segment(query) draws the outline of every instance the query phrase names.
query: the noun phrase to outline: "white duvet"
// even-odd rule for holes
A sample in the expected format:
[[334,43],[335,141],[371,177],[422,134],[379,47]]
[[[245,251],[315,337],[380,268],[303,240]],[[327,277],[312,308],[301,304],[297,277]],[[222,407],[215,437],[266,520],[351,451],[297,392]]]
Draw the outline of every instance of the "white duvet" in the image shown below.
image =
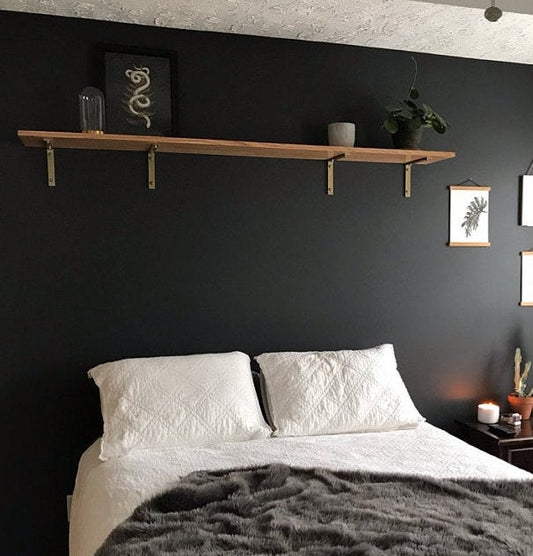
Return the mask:
[[144,500],[175,485],[179,479],[190,472],[202,469],[213,470],[280,462],[295,466],[399,473],[446,478],[520,479],[533,480],[532,475],[473,447],[427,423],[421,423],[416,429],[388,432],[332,435],[284,438],[272,438],[242,442],[226,443],[200,447],[184,447],[161,450],[147,450],[104,462],[98,459],[100,439],[92,444],[81,457],[73,496],[70,529],[70,556],[92,556],[114,527],[128,516]]

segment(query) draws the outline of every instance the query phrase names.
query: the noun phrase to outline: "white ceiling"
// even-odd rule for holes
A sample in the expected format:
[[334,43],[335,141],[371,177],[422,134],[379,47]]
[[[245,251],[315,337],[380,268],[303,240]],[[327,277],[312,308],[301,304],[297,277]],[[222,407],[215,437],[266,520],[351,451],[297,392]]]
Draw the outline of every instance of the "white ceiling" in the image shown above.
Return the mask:
[[264,36],[395,49],[471,58],[533,64],[533,0],[496,0],[496,5],[505,12],[499,22],[489,23],[483,16],[483,10],[491,4],[490,0],[255,0],[0,0],[1,9],[8,10],[166,27]]
[[[530,0],[497,0],[493,3],[503,11],[528,14],[533,14],[533,2]],[[484,9],[491,4],[491,0],[414,0],[416,1],[427,2],[437,4],[451,5],[474,8]]]

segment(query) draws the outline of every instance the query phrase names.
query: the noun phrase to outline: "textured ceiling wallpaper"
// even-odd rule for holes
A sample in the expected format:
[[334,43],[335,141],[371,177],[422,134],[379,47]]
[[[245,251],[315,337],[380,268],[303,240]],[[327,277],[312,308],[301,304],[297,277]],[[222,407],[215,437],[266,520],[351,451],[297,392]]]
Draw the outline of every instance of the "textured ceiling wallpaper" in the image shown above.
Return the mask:
[[[483,9],[408,0],[160,0],[154,2],[139,0],[3,0],[2,9],[8,10],[115,21],[176,28],[234,33],[405,50],[463,57],[533,64],[533,15],[520,13],[506,12],[498,22],[491,23],[483,18]],[[505,0],[498,2],[505,10]]]
[[[530,0],[495,0],[494,4],[505,12],[511,12],[529,14],[533,14],[533,2]],[[484,10],[491,4],[491,0],[414,0],[420,2],[428,2],[438,4],[452,5],[465,7],[476,8]]]

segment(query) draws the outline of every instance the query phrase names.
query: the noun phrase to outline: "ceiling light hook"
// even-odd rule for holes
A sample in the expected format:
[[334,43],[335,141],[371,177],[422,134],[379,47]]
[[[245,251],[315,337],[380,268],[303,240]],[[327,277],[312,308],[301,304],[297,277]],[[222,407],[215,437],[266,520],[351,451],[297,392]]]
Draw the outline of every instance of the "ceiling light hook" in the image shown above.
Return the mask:
[[503,11],[495,5],[496,1],[497,0],[491,0],[491,6],[490,6],[485,10],[484,15],[487,20],[491,22],[495,22],[501,18]]

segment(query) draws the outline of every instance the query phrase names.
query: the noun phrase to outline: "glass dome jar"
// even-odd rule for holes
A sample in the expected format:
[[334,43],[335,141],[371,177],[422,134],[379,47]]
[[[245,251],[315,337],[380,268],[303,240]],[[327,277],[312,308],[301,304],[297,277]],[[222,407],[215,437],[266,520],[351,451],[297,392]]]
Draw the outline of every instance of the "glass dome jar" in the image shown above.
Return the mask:
[[105,127],[105,103],[103,93],[97,87],[88,86],[81,91],[79,95],[79,103],[80,123],[81,131],[85,133],[95,133],[100,134],[104,133]]

